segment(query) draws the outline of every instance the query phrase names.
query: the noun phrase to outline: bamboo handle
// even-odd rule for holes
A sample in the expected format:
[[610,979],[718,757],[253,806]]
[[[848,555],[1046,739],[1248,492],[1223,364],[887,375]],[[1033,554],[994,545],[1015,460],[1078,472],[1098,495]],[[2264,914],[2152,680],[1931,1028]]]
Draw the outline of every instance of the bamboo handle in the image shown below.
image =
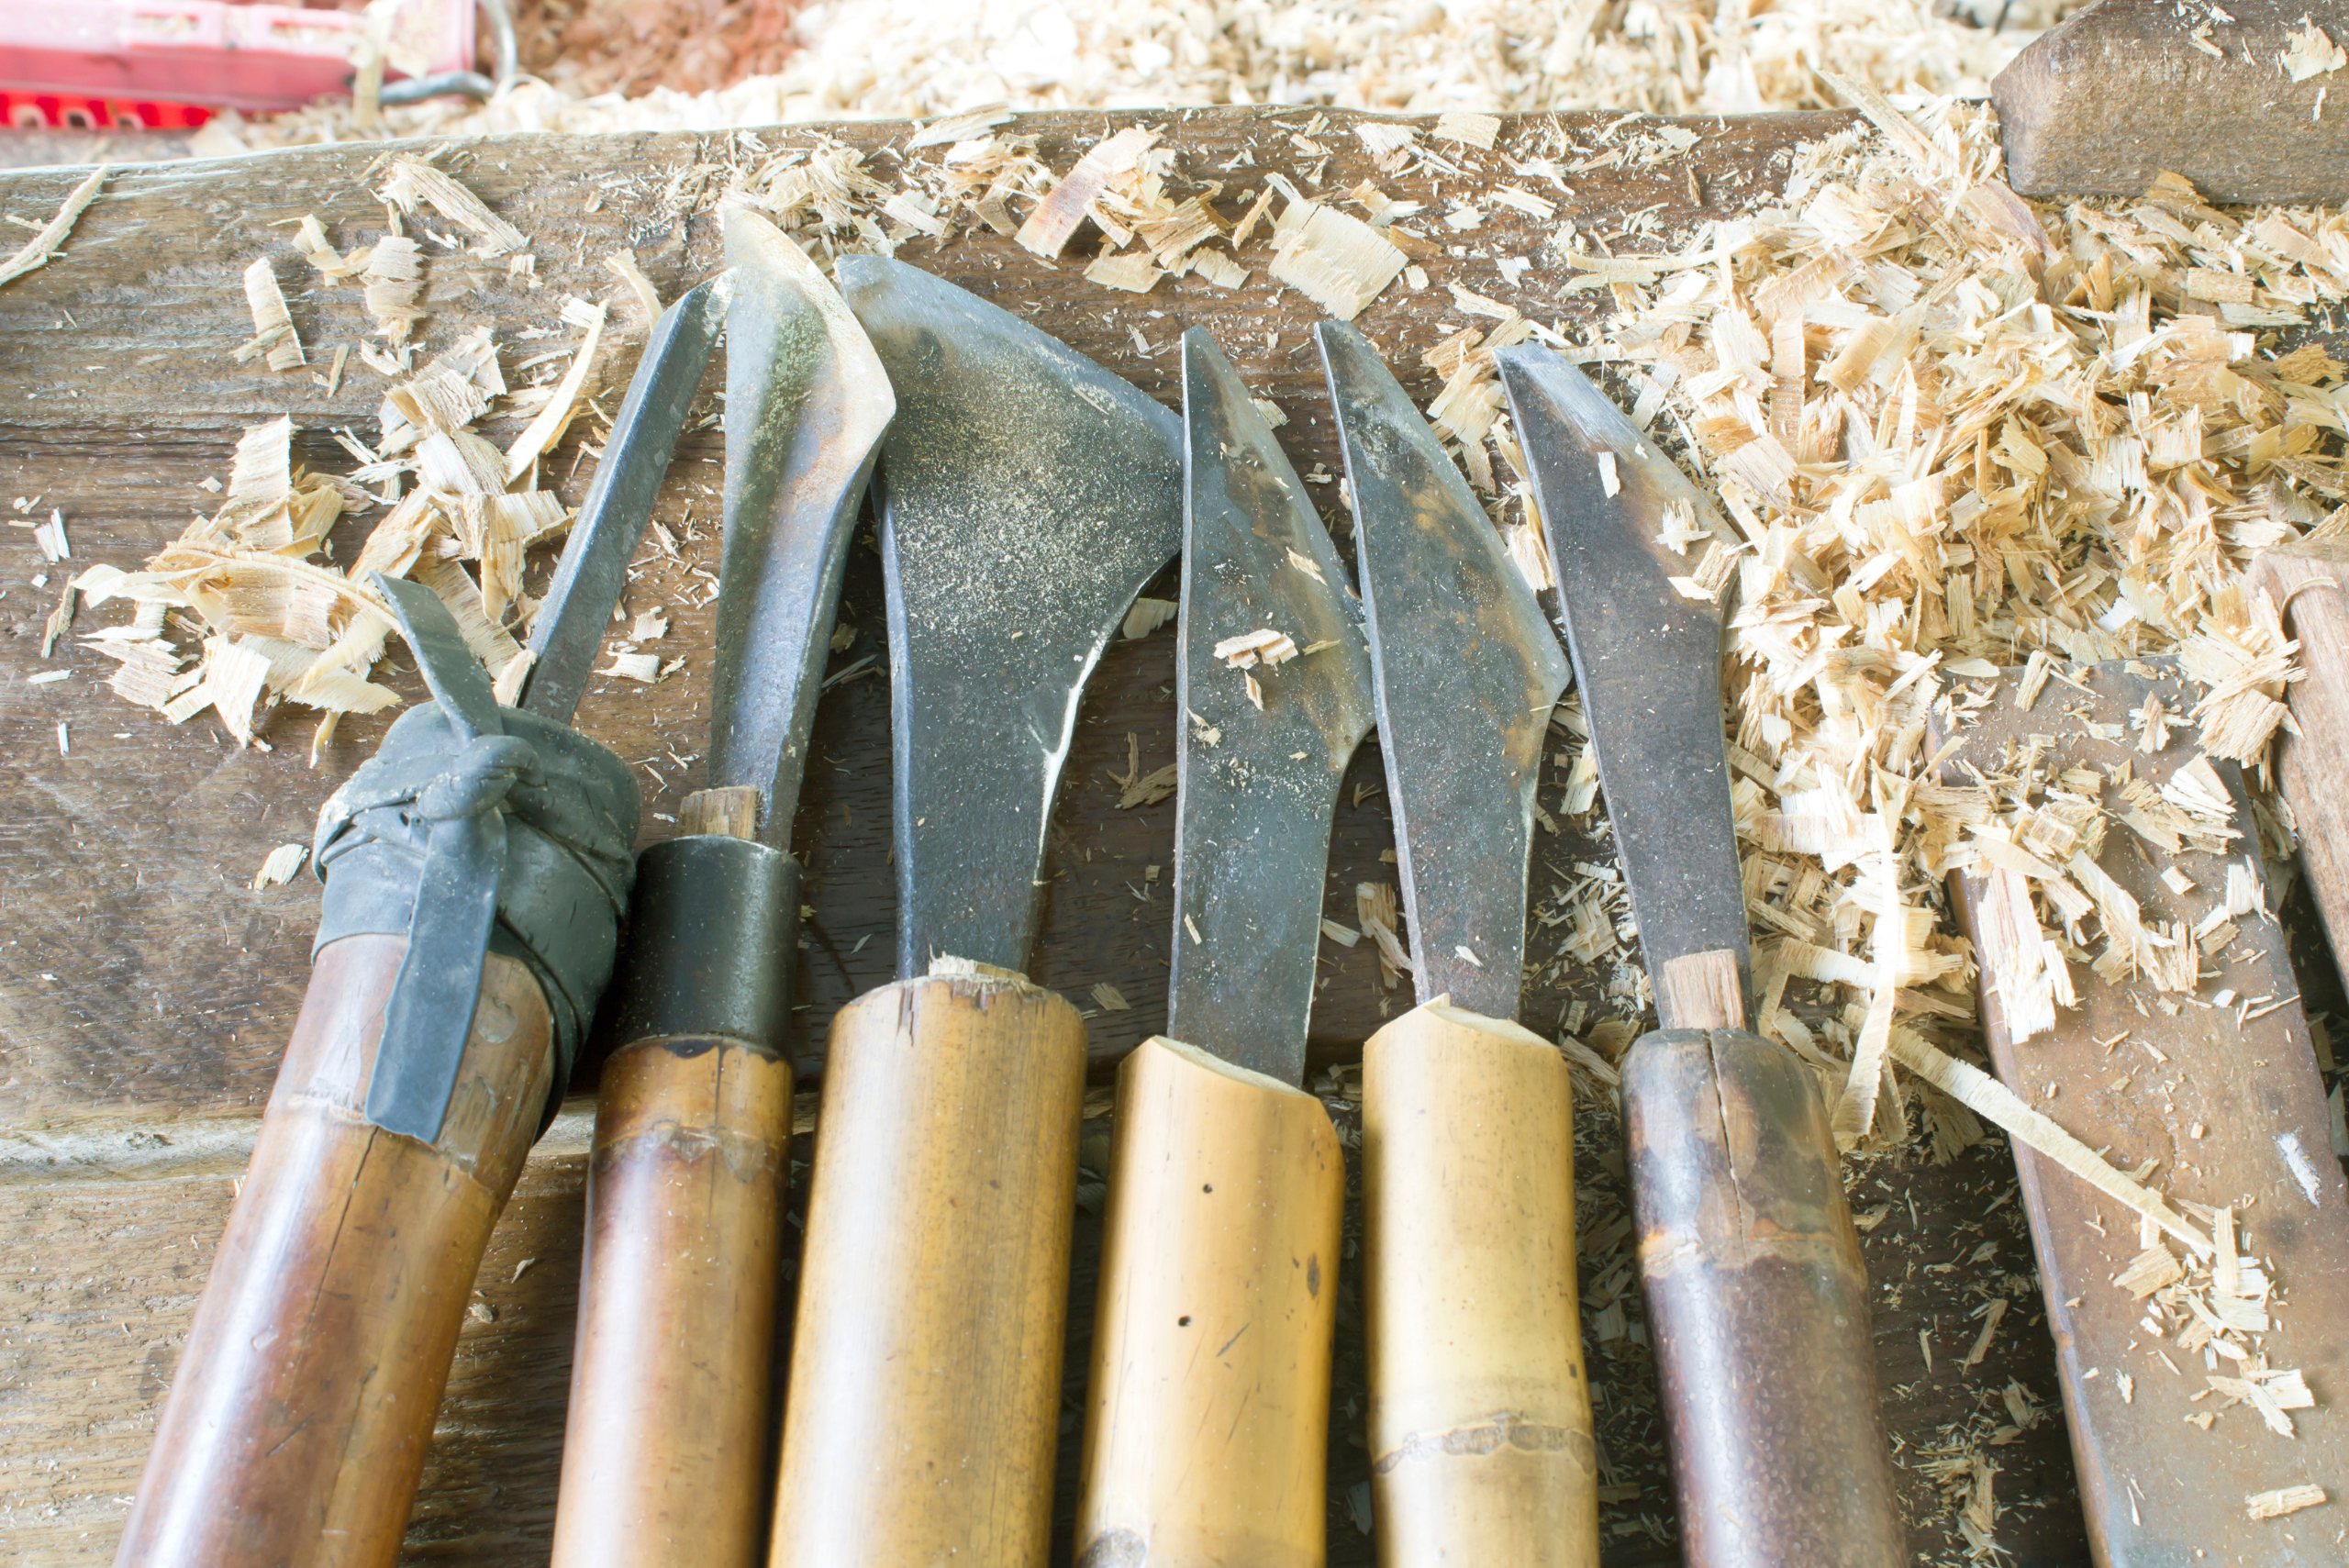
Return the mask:
[[1343,1173],[1342,1153],[1326,1111],[1311,1095],[1160,1037],[1131,1052],[1120,1069],[1076,1540],[1080,1564],[1244,1564],[1251,1568],[1316,1568],[1323,1562],[1327,1427]]
[[1431,1003],[1384,1026],[1364,1047],[1363,1109],[1370,1443],[1378,1553],[1382,1568],[1452,1563],[1542,1568],[1594,1568],[1598,1560],[1596,1450],[1578,1311],[1573,1199],[1573,1116],[1567,1068],[1557,1050],[1520,1026]]
[[551,1016],[536,982],[518,962],[490,954],[459,1079],[438,1140],[429,1145],[372,1126],[362,1117],[365,1090],[406,938],[361,934],[321,950],[248,1168],[180,1360],[117,1558],[117,1568],[387,1568],[396,1562],[481,1254],[538,1129],[553,1073]]
[[1901,1568],[1909,1562],[1877,1399],[1866,1280],[1825,1111],[1808,1072],[1786,1051],[1743,1031],[1678,1029],[1649,1033],[1625,1059],[1621,1086],[1640,1262],[1671,1447],[1686,1561],[1690,1568]]
[[734,787],[689,795],[679,817],[701,831],[649,848],[640,859],[628,947],[615,992],[620,1046],[603,1065],[589,1183],[581,1303],[551,1561],[554,1568],[751,1568],[763,1545],[772,1355],[792,1124],[793,1072],[783,1047],[799,879],[788,858],[754,841],[758,792]]
[[827,1061],[794,1340],[770,1562],[776,1568],[848,1568],[952,1562],[960,1568],[1040,1568],[1047,1560],[1086,1034],[1069,1003],[1013,975],[934,976],[890,984],[857,999],[835,1018]]

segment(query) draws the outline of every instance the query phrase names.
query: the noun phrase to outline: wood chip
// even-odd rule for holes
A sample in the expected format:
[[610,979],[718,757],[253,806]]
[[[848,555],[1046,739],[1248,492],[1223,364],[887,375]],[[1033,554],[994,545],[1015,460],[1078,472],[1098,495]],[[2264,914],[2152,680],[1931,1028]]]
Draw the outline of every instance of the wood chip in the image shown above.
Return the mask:
[[1141,596],[1134,601],[1123,621],[1122,635],[1129,639],[1140,639],[1174,618],[1179,609],[1178,602]]
[[1096,984],[1091,989],[1091,995],[1101,1008],[1108,1011],[1122,1011],[1130,1010],[1130,1005],[1119,989],[1108,982]]

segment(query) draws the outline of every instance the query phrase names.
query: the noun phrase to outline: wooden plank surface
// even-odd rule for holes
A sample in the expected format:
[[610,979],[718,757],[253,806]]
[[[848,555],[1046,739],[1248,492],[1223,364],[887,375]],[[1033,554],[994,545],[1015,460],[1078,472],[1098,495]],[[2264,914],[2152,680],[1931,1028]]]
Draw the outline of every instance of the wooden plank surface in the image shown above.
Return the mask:
[[[62,511],[76,562],[45,570],[26,532],[0,529],[0,1524],[28,1563],[105,1562],[304,980],[317,898],[309,882],[255,895],[246,883],[271,847],[306,839],[317,802],[373,749],[383,724],[351,720],[311,771],[306,713],[282,712],[262,732],[274,751],[239,751],[208,717],[174,729],[101,689],[111,664],[70,643],[44,662],[37,645],[61,573],[93,559],[134,566],[204,508],[242,426],[291,412],[306,462],[340,471],[333,425],[371,436],[382,378],[355,373],[340,391],[228,360],[251,331],[237,276],[256,254],[273,258],[304,341],[330,350],[364,330],[351,291],[314,289],[288,241],[291,222],[314,212],[345,250],[383,228],[363,173],[384,149],[365,145],[118,172],[60,261],[0,293],[0,495]],[[1983,1451],[1999,1467],[2000,1539],[2027,1565],[2077,1561],[2080,1538],[2049,1362],[2002,1143],[1992,1140],[1942,1165],[1855,1166],[1854,1208],[1885,1211],[1867,1237],[1882,1375],[1920,1561],[1961,1560],[1943,1480],[2009,1421],[2009,1380],[2044,1417]],[[576,1283],[582,1100],[534,1156],[481,1276],[486,1318],[469,1326],[410,1543],[410,1560],[488,1564],[536,1560],[548,1536]],[[453,147],[441,162],[532,238],[543,287],[533,294],[478,262],[432,262],[429,348],[483,322],[497,326],[508,365],[571,340],[515,341],[516,330],[551,326],[563,294],[614,295],[600,258],[628,245],[665,295],[716,268],[718,169],[819,134],[797,128],[745,137],[505,138]],[[1090,1020],[1099,1068],[1162,1023],[1174,806],[1115,810],[1131,735],[1145,772],[1173,759],[1173,632],[1114,645],[1088,691],[1047,856],[1049,891],[1034,975],[1080,1000],[1106,980],[1133,1004]],[[1184,278],[1138,298],[1082,283],[1085,240],[1053,269],[984,228],[899,255],[1013,307],[1172,404],[1180,330],[1210,326],[1253,387],[1288,410],[1281,436],[1301,472],[1341,472],[1308,334],[1317,311],[1258,273],[1231,294]],[[818,1066],[824,1024],[841,1002],[889,976],[886,683],[860,677],[826,693],[796,840],[809,870],[802,1064]],[[590,689],[579,722],[639,766],[652,840],[701,775],[720,436],[711,428],[687,436],[656,513],[680,540],[674,561],[647,547],[628,608],[669,607],[681,673],[651,690],[617,681]],[[1683,121],[1698,139],[1687,154],[1578,174],[1548,194],[1590,244],[1648,250],[1771,191],[1797,143],[1849,124],[1843,116]],[[1465,324],[1445,284],[1519,303],[1542,321],[1586,321],[1604,293],[1567,295],[1548,225],[1487,202],[1485,228],[1431,247],[1425,292],[1392,286],[1359,320],[1422,402],[1438,385],[1417,354]],[[1610,1565],[1674,1561],[1661,1441],[1633,1290],[1629,1329],[1592,1347],[1601,1437],[1620,1495],[1606,1515]],[[1227,217],[1274,168],[1305,183],[1320,161],[1298,149],[1310,110],[1024,116],[1045,162],[1063,171],[1091,139],[1137,118],[1165,125],[1189,176],[1224,180]],[[1445,149],[1469,174],[1377,181],[1389,196],[1434,204],[1507,181],[1533,154],[1574,160],[1636,135],[1615,116],[1513,119],[1492,154]],[[1332,1562],[1371,1561],[1352,1498],[1364,1484],[1359,1313],[1343,1267],[1330,1497]],[[1380,991],[1368,949],[1325,948],[1311,1076],[1358,1057],[1360,1041],[1408,995]],[[1395,878],[1375,743],[1357,756],[1332,840],[1330,914],[1351,925],[1353,884]],[[1599,1018],[1633,1015],[1609,972],[1555,962],[1561,932],[1534,925],[1525,1018],[1546,1030],[1576,995]],[[1605,1239],[1625,1210],[1612,1118],[1586,1109],[1576,1140],[1584,1236]],[[885,655],[877,557],[859,543],[841,613],[858,633],[833,668]],[[1537,843],[1531,899],[1538,909],[1606,846],[1568,832]],[[1341,114],[1311,133],[1331,154],[1313,191],[1335,194],[1374,172]],[[78,175],[0,172],[0,213],[45,217]],[[1069,1367],[1085,1365],[1098,1221],[1081,1214]],[[1981,1364],[1960,1369],[1976,1310],[1994,1291],[2013,1299],[2008,1330]],[[903,126],[829,127],[892,179]],[[622,311],[623,340],[598,375],[616,390],[643,330]],[[585,489],[574,439],[551,466],[567,500]],[[1074,1426],[1063,1448],[1062,1551],[1074,1499]],[[1620,1234],[1584,1260],[1587,1290],[1620,1251]],[[409,699],[420,687],[404,654],[384,674]],[[1314,491],[1347,549],[1334,484]],[[29,687],[30,672],[63,665],[68,680]],[[1553,807],[1564,778],[1552,766],[1541,799]],[[1528,260],[1512,284],[1494,258]]]
[[[2253,909],[2210,931],[2258,841],[2239,769],[2219,762],[2203,779],[2226,792],[2237,837],[2225,852],[2161,852],[2115,819],[2105,822],[2100,849],[2042,850],[2092,895],[2080,865],[2092,862],[2163,932],[2206,931],[2192,967],[2213,983],[2169,995],[2143,972],[2106,980],[2079,962],[2069,966],[2078,1001],[2048,1030],[2017,1025],[2018,1008],[1986,984],[1981,1003],[1990,1055],[2004,1084],[2124,1170],[2150,1162],[2155,1184],[2174,1202],[2234,1209],[2243,1255],[2256,1257],[2276,1288],[2253,1341],[2269,1367],[2300,1369],[2312,1390],[2349,1382],[2349,1190],[2330,1149],[2324,1094],[2291,962],[2261,888]],[[2019,1164],[2082,1484],[2107,1562],[2155,1562],[2192,1545],[2215,1563],[2310,1564],[2339,1561],[2331,1529],[2280,1532],[2243,1516],[2242,1497],[2283,1486],[2315,1484],[2337,1497],[2349,1486],[2349,1417],[2328,1398],[2290,1417],[2291,1435],[2265,1430],[2249,1407],[2220,1411],[2205,1375],[2241,1368],[2199,1347],[2188,1308],[2137,1296],[2110,1282],[2148,1247],[2134,1217],[2050,1162],[2025,1151]],[[2118,794],[2123,778],[2165,788],[2202,755],[2188,734],[2132,734],[2131,718],[2156,702],[2175,716],[2192,706],[2191,684],[2169,659],[2082,666],[2024,709],[2009,678],[1944,762],[1944,783],[2021,777],[2043,806],[2073,769],[2074,792],[2115,818],[2139,809]],[[1999,916],[2002,874],[1987,864],[1951,875],[1953,901],[1987,975],[2021,971],[2017,928]]]

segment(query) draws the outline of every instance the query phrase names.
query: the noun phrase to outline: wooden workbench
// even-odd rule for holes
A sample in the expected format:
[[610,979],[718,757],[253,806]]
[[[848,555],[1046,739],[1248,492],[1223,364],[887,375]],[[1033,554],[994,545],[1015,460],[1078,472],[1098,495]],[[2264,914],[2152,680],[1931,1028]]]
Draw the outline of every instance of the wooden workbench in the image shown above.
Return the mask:
[[[282,709],[262,731],[273,750],[239,750],[209,716],[174,728],[103,689],[112,664],[69,639],[46,662],[38,645],[61,575],[95,560],[134,567],[215,500],[197,482],[225,474],[240,428],[291,413],[303,461],[347,469],[331,428],[370,435],[384,382],[355,361],[342,386],[230,361],[251,328],[237,278],[255,255],[272,256],[313,358],[367,331],[354,289],[312,289],[289,226],[314,213],[346,250],[383,227],[365,173],[383,147],[357,145],[118,171],[52,265],[0,291],[0,496],[62,511],[75,560],[45,568],[28,531],[0,532],[0,1534],[18,1563],[106,1562],[306,974],[317,884],[248,890],[269,849],[308,838],[317,805],[374,746],[384,721],[350,718],[312,772],[307,710]],[[1924,1461],[2020,1382],[2045,1418],[1996,1449],[2000,1541],[2025,1565],[2076,1562],[2084,1552],[2037,1292],[2004,1146],[1994,1139],[1946,1164],[1879,1162],[1853,1171],[1854,1209],[1888,1208],[1866,1240],[1878,1292],[1876,1333],[1920,1561],[1964,1556]],[[410,1537],[410,1561],[501,1566],[537,1560],[549,1540],[575,1296],[587,1098],[578,1095],[533,1158],[490,1251]],[[860,147],[891,181],[907,127],[878,123],[736,134],[507,138],[457,145],[440,161],[532,239],[541,287],[526,291],[496,263],[432,260],[427,343],[492,324],[512,364],[543,346],[514,342],[517,328],[551,326],[564,294],[613,295],[601,258],[628,245],[665,297],[719,265],[714,206],[726,167],[821,133]],[[1172,631],[1113,646],[1087,695],[1051,842],[1037,978],[1081,1001],[1106,981],[1133,1004],[1091,1018],[1097,1076],[1163,1021],[1167,883],[1174,806],[1114,809],[1132,734],[1145,772],[1173,759]],[[1341,472],[1308,335],[1315,308],[1257,274],[1237,292],[1173,278],[1139,298],[1083,283],[1081,239],[1056,271],[982,228],[898,254],[1007,304],[1172,404],[1183,328],[1214,328],[1247,380],[1289,412],[1281,434],[1301,471]],[[801,976],[804,1070],[818,1070],[825,1022],[842,1001],[891,977],[886,677],[847,680],[825,695],[796,839],[810,873]],[[658,508],[681,552],[645,550],[628,608],[668,606],[681,673],[651,689],[615,680],[590,690],[578,723],[640,768],[650,841],[701,779],[721,435],[688,434]],[[1699,139],[1684,156],[1578,174],[1550,195],[1586,234],[1645,250],[1770,193],[1798,141],[1843,128],[1844,116],[1681,121]],[[1566,295],[1547,226],[1493,204],[1473,243],[1431,246],[1426,291],[1394,284],[1358,320],[1423,401],[1437,384],[1416,355],[1464,324],[1445,283],[1518,303],[1542,321],[1586,319],[1604,293]],[[1319,162],[1291,139],[1308,129],[1331,152],[1317,188],[1334,193],[1374,172],[1341,113],[1314,129],[1310,110],[1027,116],[1053,169],[1123,122],[1163,124],[1188,174],[1227,181],[1226,207],[1275,168],[1302,182]],[[1610,1565],[1676,1561],[1644,1350],[1622,1337],[1593,1355],[1610,1481],[1627,1490],[1606,1516]],[[1346,1276],[1332,1429],[1331,1561],[1369,1562],[1359,1313]],[[1408,995],[1381,992],[1369,947],[1329,950],[1312,1031],[1316,1074],[1344,1062]],[[1353,884],[1393,877],[1375,743],[1357,758],[1330,855],[1331,915],[1351,923]],[[1510,122],[1467,188],[1508,178],[1512,153],[1596,150],[1619,116],[1541,116]],[[1081,1214],[1059,1515],[1064,1562],[1098,1222]],[[1577,1149],[1586,1235],[1623,1212],[1612,1119],[1593,1111]],[[835,668],[884,651],[876,555],[859,545],[841,617],[858,634]],[[44,219],[80,172],[0,172],[0,213]],[[1609,1017],[1605,974],[1575,971],[1528,992],[1526,1019],[1546,1029],[1575,995]],[[1978,1365],[1960,1367],[1988,1295],[2013,1299],[2008,1328]],[[1555,889],[1561,865],[1605,851],[1581,841],[1536,850],[1534,900]],[[1390,197],[1435,202],[1438,181],[1379,177]],[[591,471],[564,451],[551,467],[573,502]],[[404,653],[385,674],[409,698],[419,685]],[[603,378],[616,388],[635,357],[624,344]],[[1107,1123],[1093,1123],[1087,1164],[1101,1168]],[[1535,929],[1529,959],[1551,957],[1557,936]],[[340,559],[376,513],[336,535]],[[1513,286],[1492,258],[1531,261]],[[63,665],[69,679],[30,686],[29,673]]]

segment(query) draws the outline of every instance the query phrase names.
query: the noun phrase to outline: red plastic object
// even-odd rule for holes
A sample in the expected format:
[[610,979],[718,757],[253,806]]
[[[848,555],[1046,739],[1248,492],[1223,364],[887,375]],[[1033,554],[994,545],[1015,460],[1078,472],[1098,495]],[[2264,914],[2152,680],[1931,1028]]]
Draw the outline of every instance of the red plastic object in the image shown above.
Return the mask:
[[[228,5],[217,0],[0,0],[0,113],[9,125],[176,129],[202,124],[217,107],[266,113],[295,108],[318,97],[348,95],[353,50],[364,37],[365,20],[357,14],[270,5]],[[425,72],[470,70],[473,54],[473,0],[409,0],[393,22],[395,58],[426,61]]]

